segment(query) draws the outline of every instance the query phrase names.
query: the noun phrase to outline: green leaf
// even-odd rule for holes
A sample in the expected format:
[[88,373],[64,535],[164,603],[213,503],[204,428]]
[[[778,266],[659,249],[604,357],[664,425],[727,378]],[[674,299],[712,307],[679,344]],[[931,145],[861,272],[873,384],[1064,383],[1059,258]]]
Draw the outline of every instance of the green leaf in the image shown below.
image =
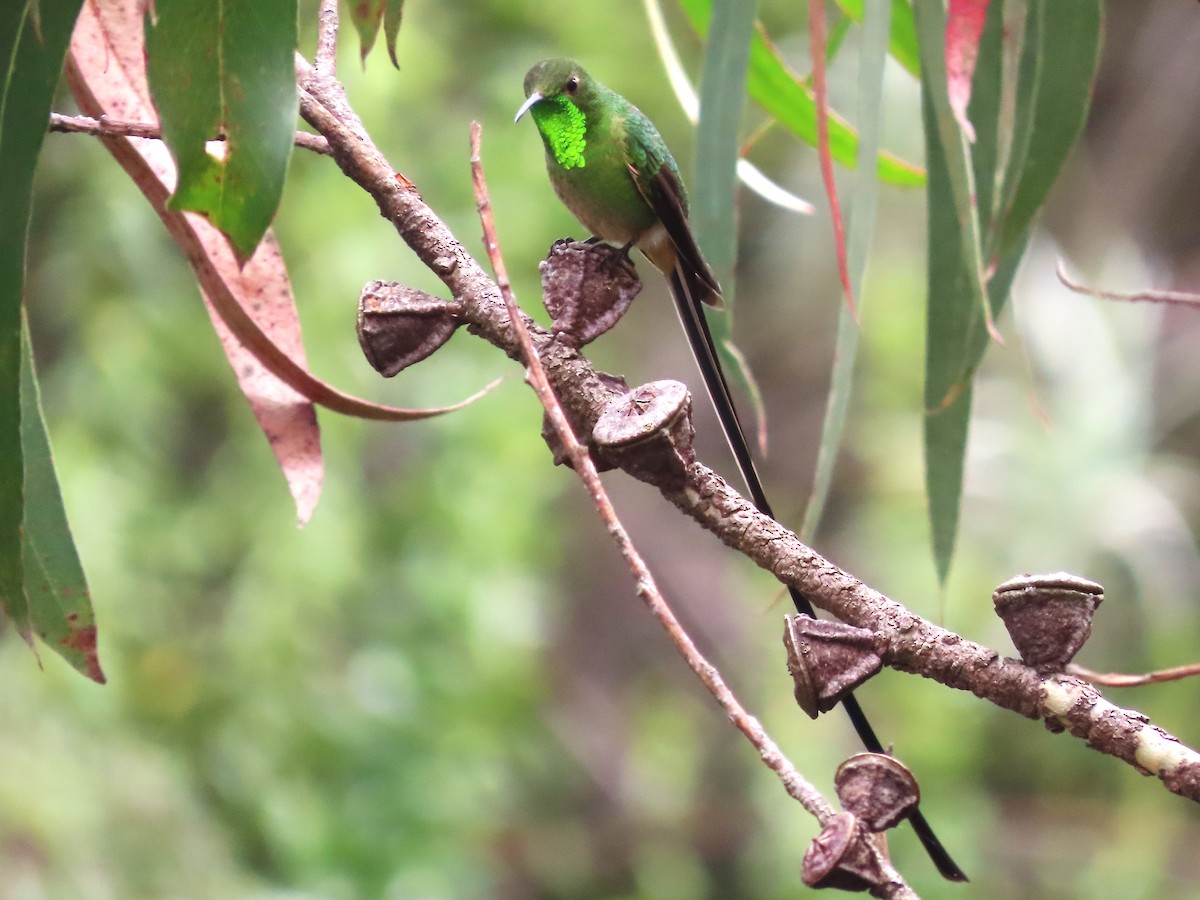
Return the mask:
[[[860,312],[863,308],[862,286],[876,214],[879,181],[869,171],[869,162],[876,157],[882,123],[882,97],[891,10],[887,5],[875,3],[867,11],[863,31],[857,95],[860,99],[859,118],[862,124],[858,154],[858,166],[852,183],[847,234],[847,258],[851,281],[851,295],[857,298]],[[839,304],[839,317],[834,361],[812,489],[800,533],[801,539],[810,544],[816,533],[828,495],[847,416],[859,343],[860,328],[847,304]]]
[[[929,329],[936,328],[946,336],[945,343],[927,346],[925,400],[927,412],[950,403],[970,378],[978,361],[970,336],[980,323],[990,325],[986,308],[980,222],[977,207],[976,174],[972,166],[971,149],[950,104],[944,49],[946,21],[942,0],[915,0],[915,11],[924,77],[922,83],[927,167],[931,170],[936,161],[949,194],[934,190],[932,172],[928,185],[930,254],[949,254],[958,260],[954,292],[950,293],[933,281],[933,264],[929,272]],[[986,74],[989,70],[982,46],[970,108],[981,121],[996,118],[1000,96],[984,91]],[[994,12],[985,31],[989,33],[1000,15]]]
[[392,64],[398,69],[399,65],[396,53],[396,45],[402,18],[404,0],[351,0],[350,5],[350,17],[360,39],[360,57],[365,62],[366,58],[375,45],[381,25],[384,31],[387,50]]
[[972,387],[969,383],[948,406],[934,411],[927,411],[924,423],[924,438],[925,474],[935,566],[939,583],[946,583],[954,553],[959,521],[966,449],[971,411]]
[[[945,584],[952,561],[958,525],[972,396],[972,382],[969,378],[950,398],[937,407],[926,407],[924,424],[925,472],[936,571],[940,582]],[[1006,300],[1026,245],[1023,241],[1008,250],[988,282],[988,300],[994,315],[998,315]],[[930,246],[930,284],[939,283],[943,289],[951,288],[963,274],[951,254],[937,254]],[[927,367],[931,346],[946,339],[932,310],[937,305],[931,293],[929,303],[931,312],[927,320]],[[980,357],[987,344],[986,332],[977,332],[976,340]],[[930,160],[931,206],[933,199],[933,168]]]
[[20,372],[21,368],[21,314],[24,285],[24,259],[35,166],[45,136],[51,104],[74,23],[83,0],[42,0],[38,3],[9,1],[0,12],[0,181],[3,211],[0,215],[0,606],[22,632],[28,634],[28,613],[24,597],[25,576],[22,559],[23,483],[24,475],[21,440]]
[[700,88],[700,116],[697,130],[696,173],[693,187],[690,220],[698,242],[725,291],[727,314],[710,318],[710,327],[723,368],[734,376],[751,400],[756,417],[761,423],[765,414],[760,393],[744,358],[732,344],[730,337],[733,302],[732,279],[736,253],[736,168],[739,155],[739,130],[744,102],[749,42],[754,26],[755,0],[735,0],[720,5],[711,39],[707,42]]
[[1022,150],[1011,157],[1004,190],[1003,226],[999,245],[1001,250],[1022,238],[1043,203],[1066,158],[1082,130],[1087,114],[1102,43],[1103,8],[1100,0],[1034,0],[1029,8],[1018,92],[1018,115],[1012,144]]
[[[178,181],[170,208],[204,213],[227,236],[241,258],[250,257],[278,208],[293,143],[298,106],[294,69],[296,42],[296,0],[260,0],[250,3],[233,0],[156,0],[146,31],[148,79],[166,139],[178,169]],[[222,133],[227,139],[216,155],[207,151],[206,143]]]
[[397,42],[402,20],[404,0],[387,0],[384,15],[384,24],[385,40],[390,60],[395,68],[399,69],[399,65],[396,50]]
[[[926,480],[937,574],[943,583],[949,572],[957,528],[970,409],[971,379],[987,345],[989,317],[996,315],[1007,294],[994,279],[985,289],[977,202],[976,181],[991,182],[991,170],[976,172],[969,146],[950,107],[944,51],[945,15],[941,0],[915,0],[915,10],[923,73],[922,92],[926,142],[928,217],[928,275],[926,324],[925,423]],[[992,157],[987,150],[999,112],[999,80],[993,76],[998,59],[999,4],[995,4],[981,42],[969,110],[981,147],[975,165]]]
[[[890,17],[891,21],[888,49],[889,54],[914,77],[920,77],[919,52],[912,8],[909,0],[892,0]],[[857,23],[864,23],[864,0],[836,0],[837,4],[849,19]],[[872,9],[877,4],[872,3]]]
[[853,22],[850,18],[844,15],[839,15],[829,28],[825,44],[825,54],[827,63],[831,65],[841,48]]
[[736,250],[735,190],[736,186],[736,166],[739,155],[739,131],[744,103],[749,42],[754,29],[755,0],[731,0],[718,6],[714,27],[706,44],[700,88],[700,112],[697,130],[696,171],[692,196],[690,219],[696,238],[719,281],[727,281],[733,270]]
[[976,135],[975,144],[967,145],[949,107],[943,51],[945,20],[941,0],[915,0],[916,18],[922,53],[924,114],[927,146],[929,255],[925,403],[926,476],[937,572],[943,581],[948,573],[957,527],[970,408],[971,382],[988,346],[988,320],[1000,313],[1029,237],[1029,228],[1083,123],[1098,55],[1102,17],[1098,0],[1032,0],[1022,22],[1019,6],[991,3],[979,50],[968,113]]
[[[757,30],[751,39],[747,83],[749,94],[764,109],[805,142],[815,147],[817,143],[815,98],[804,82],[789,70],[761,32]],[[853,128],[831,111],[829,119],[831,153],[835,161],[848,168],[854,168],[858,138]],[[924,183],[924,175],[919,167],[882,151],[878,163],[878,175],[882,180],[904,186],[918,186]],[[695,31],[702,35],[707,34],[712,11],[711,0],[679,0]]]
[[350,9],[350,18],[358,34],[360,42],[360,57],[364,62],[376,40],[382,23],[386,0],[352,0],[349,5]]
[[27,334],[23,346],[20,392],[22,413],[21,431],[24,455],[24,544],[25,584],[29,621],[33,631],[77,670],[98,683],[105,683],[105,677],[98,662],[95,620],[85,577],[75,547],[63,505],[41,409],[38,387]]

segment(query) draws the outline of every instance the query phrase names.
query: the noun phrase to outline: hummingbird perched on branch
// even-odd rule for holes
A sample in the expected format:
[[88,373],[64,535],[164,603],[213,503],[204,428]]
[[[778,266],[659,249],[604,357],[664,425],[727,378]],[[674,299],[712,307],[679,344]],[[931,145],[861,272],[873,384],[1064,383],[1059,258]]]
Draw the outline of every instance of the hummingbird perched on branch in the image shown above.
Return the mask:
[[741,473],[760,508],[767,504],[702,307],[720,308],[724,306],[719,285],[703,255],[689,226],[687,194],[676,162],[652,122],[628,101],[595,80],[574,59],[554,58],[537,63],[528,71],[523,84],[527,98],[517,112],[515,122],[529,112],[542,136],[550,180],[559,199],[595,237],[627,249],[636,246],[667,279],[677,311]]
[[[524,78],[525,102],[519,107],[514,122],[529,112],[542,138],[549,177],[557,196],[594,237],[629,249],[636,246],[667,279],[676,310],[740,472],[759,511],[775,518],[760,480],[705,315],[704,307],[723,308],[721,289],[689,226],[687,194],[676,162],[653,123],[632,104],[591,77],[575,60],[553,57],[536,63]],[[918,809],[910,816],[917,833],[942,875],[952,880],[967,880],[936,837]],[[842,701],[863,744],[874,753],[884,750],[852,694]],[[797,611],[813,617],[813,606],[802,593],[788,587]]]

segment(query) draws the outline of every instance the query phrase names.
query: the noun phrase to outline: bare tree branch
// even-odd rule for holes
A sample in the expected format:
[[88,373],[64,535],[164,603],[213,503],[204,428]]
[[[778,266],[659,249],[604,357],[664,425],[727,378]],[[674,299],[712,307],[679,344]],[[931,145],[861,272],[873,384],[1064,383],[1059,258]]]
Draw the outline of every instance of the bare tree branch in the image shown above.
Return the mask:
[[1121,673],[1099,673],[1073,663],[1068,665],[1068,673],[1092,684],[1111,687],[1130,687],[1150,685],[1200,676],[1200,663],[1193,663],[1146,673],[1135,674]]
[[[876,632],[885,648],[885,665],[928,677],[1084,739],[1090,746],[1158,777],[1169,790],[1200,803],[1200,754],[1147,722],[1144,715],[1111,705],[1095,688],[1067,675],[1041,676],[1029,667],[927,621],[827,561],[774,520],[765,517],[708,467],[692,465],[683,488],[658,486],[670,501],[731,547],[809,596],[814,603],[847,623]],[[393,170],[345,103],[342,87],[301,60],[296,63],[301,86],[301,115],[330,142],[331,154],[343,171],[374,198],[383,216],[462,305],[469,329],[519,361],[521,352],[495,285],[427,204],[408,179]],[[614,390],[577,351],[563,345],[522,315],[552,385],[577,433],[588,434]]]
[[1073,292],[1087,296],[1114,301],[1131,302],[1150,302],[1174,304],[1196,307],[1200,305],[1200,294],[1185,292],[1147,289],[1142,291],[1126,292],[1118,292],[1093,288],[1071,279],[1066,272],[1065,262],[1060,258],[1056,267],[1056,274],[1061,283]]
[[315,57],[315,68],[324,76],[331,78],[336,77],[336,58],[339,23],[337,0],[322,0],[318,18],[318,39]]

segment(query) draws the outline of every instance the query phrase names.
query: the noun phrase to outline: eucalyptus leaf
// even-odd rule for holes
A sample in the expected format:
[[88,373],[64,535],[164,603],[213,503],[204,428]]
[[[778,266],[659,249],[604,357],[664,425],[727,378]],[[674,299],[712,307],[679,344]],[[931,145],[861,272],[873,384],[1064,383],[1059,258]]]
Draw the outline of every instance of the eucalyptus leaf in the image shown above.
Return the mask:
[[[916,77],[920,77],[919,52],[911,3],[907,0],[892,0],[890,11],[890,29],[888,47],[888,52],[899,64]],[[865,22],[864,0],[836,0],[837,5],[849,19],[860,24]],[[872,3],[868,8],[873,9],[878,3]]]
[[97,631],[87,583],[74,543],[63,504],[42,413],[31,348],[25,335],[20,388],[22,412],[22,435],[24,466],[24,542],[25,584],[30,628],[51,648],[82,674],[100,683],[106,682],[97,654]]
[[348,4],[351,21],[359,37],[360,45],[360,57],[364,62],[375,43],[382,24],[386,0],[355,0]]
[[[156,0],[146,22],[147,75],[166,141],[178,168],[178,181],[170,208],[204,214],[224,233],[243,260],[250,256],[266,231],[278,207],[294,139],[298,106],[293,59],[297,44],[296,0],[258,0],[252,4],[233,0]],[[227,138],[221,145],[207,145],[220,134]]]
[[756,0],[734,0],[718,8],[716,23],[706,47],[704,67],[700,87],[700,113],[697,134],[696,167],[690,217],[697,240],[723,287],[727,311],[725,315],[713,317],[710,326],[723,367],[734,376],[750,399],[757,420],[761,423],[766,419],[761,394],[744,358],[732,344],[730,336],[733,305],[733,275],[737,244],[735,211],[736,169],[739,153],[739,129],[744,103],[749,43],[753,31]]
[[33,176],[46,131],[51,105],[73,26],[83,0],[9,0],[0,11],[0,59],[4,62],[0,87],[0,195],[3,199],[3,212],[0,216],[0,606],[23,634],[29,634],[21,529],[24,516],[24,465],[21,444],[20,376],[22,353],[21,330],[27,229],[30,215]]
[[[859,108],[858,112],[861,128],[857,167],[852,182],[847,233],[847,254],[852,296],[857,297],[860,314],[863,310],[863,283],[876,214],[879,182],[869,168],[869,161],[876,157],[882,124],[882,99],[891,10],[886,4],[872,4],[865,14],[858,83]],[[840,303],[834,360],[812,488],[800,534],[805,543],[811,543],[819,524],[829,492],[847,417],[860,338],[859,324],[848,306]]]
[[[924,113],[928,171],[928,289],[925,398],[926,479],[937,572],[943,582],[948,575],[958,523],[974,375],[988,346],[991,322],[1002,310],[1029,236],[1029,228],[1083,125],[1098,57],[1102,18],[1098,0],[1030,0],[1023,18],[1005,18],[1007,4],[991,3],[979,46],[968,113],[975,140],[969,143],[956,123],[947,92],[944,53],[945,15],[940,0],[915,0],[915,12],[922,52]],[[1009,83],[1016,72],[1017,86]]]
[[[756,30],[751,40],[746,89],[755,101],[803,141],[815,147],[817,143],[816,104],[811,91],[800,78],[790,71],[760,30]],[[853,128],[831,110],[829,118],[830,150],[834,160],[848,169],[856,165],[857,136]],[[887,152],[880,152],[878,162],[878,177],[884,181],[906,186],[919,186],[924,183],[924,172],[915,164],[902,160]],[[697,32],[702,35],[708,34],[712,10],[712,0],[680,0],[680,4]]]

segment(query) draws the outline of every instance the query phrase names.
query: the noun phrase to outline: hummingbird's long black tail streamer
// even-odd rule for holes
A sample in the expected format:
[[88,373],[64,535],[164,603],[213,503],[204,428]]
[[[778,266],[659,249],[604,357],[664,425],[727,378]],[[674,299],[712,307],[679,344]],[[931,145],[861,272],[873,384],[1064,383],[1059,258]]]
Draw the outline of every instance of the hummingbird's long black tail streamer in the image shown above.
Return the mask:
[[[752,457],[715,345],[702,304],[693,298],[704,295],[703,285],[691,286],[688,282],[690,271],[678,264],[667,277],[677,313],[728,443],[755,505],[765,515],[775,518]],[[916,834],[941,875],[951,881],[966,882],[967,877],[938,839],[918,807],[908,816]],[[867,750],[881,754],[885,751],[856,698],[850,693],[841,702],[858,736]],[[815,610],[809,599],[791,585],[787,588],[797,612],[815,618]]]

